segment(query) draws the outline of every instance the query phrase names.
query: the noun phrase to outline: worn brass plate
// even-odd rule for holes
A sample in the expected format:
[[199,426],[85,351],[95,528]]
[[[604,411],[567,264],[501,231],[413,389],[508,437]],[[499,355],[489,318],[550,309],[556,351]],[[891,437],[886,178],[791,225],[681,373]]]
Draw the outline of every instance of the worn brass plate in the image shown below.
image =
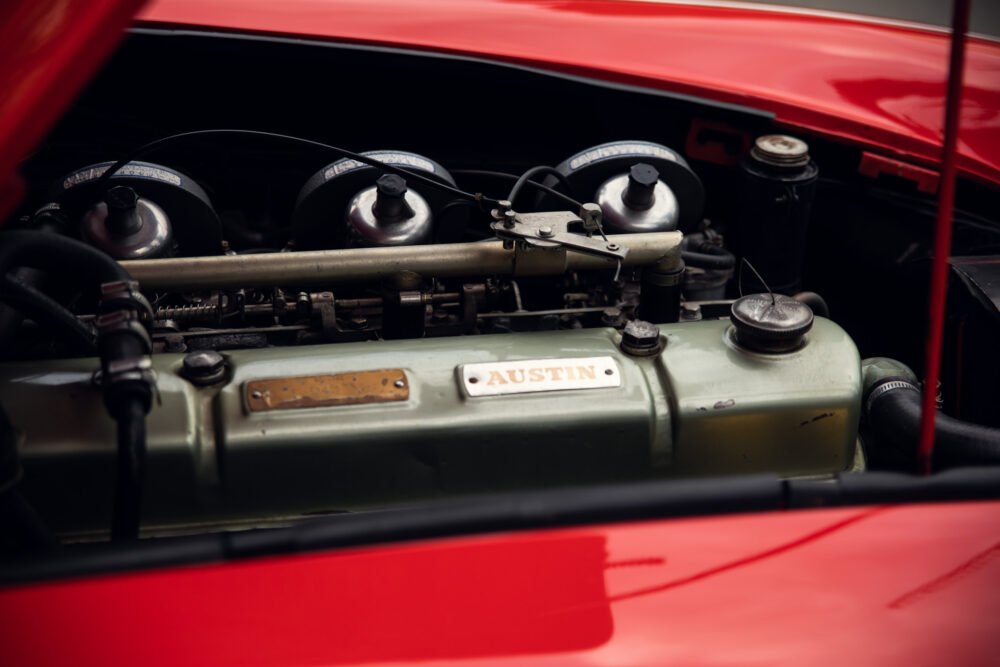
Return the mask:
[[252,412],[404,401],[409,398],[409,385],[403,369],[384,369],[340,374],[274,378],[250,381],[245,386],[246,403]]

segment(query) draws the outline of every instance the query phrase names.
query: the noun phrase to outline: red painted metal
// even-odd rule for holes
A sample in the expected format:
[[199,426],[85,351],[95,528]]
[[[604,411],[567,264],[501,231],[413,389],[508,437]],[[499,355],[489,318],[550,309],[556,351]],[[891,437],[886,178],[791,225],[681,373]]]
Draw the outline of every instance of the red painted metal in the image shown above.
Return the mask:
[[948,260],[951,248],[956,170],[956,148],[959,134],[965,57],[965,44],[971,9],[971,0],[954,0],[952,38],[949,62],[949,73],[944,120],[944,134],[941,155],[941,187],[938,203],[934,249],[932,259],[928,316],[928,329],[925,354],[924,383],[918,457],[919,463],[925,474],[930,474],[932,466],[938,388],[944,331],[948,276]]
[[[939,160],[949,35],[945,31],[859,22],[838,18],[740,8],[590,0],[431,0],[416,4],[403,0],[156,0],[139,16],[142,24],[172,25],[394,46],[476,56],[622,83],[648,86],[768,110],[788,128],[854,143],[881,154],[934,168]],[[973,38],[969,41],[958,170],[966,175],[1000,184],[1000,43]]]
[[662,665],[777,664],[818,665],[976,665],[994,660],[1000,617],[1000,502],[805,511],[651,522],[469,537],[50,583],[0,590],[1,653],[5,667],[60,665],[327,665],[405,663],[464,665]]
[[937,193],[940,181],[940,173],[934,170],[921,167],[905,162],[868,152],[863,152],[858,168],[858,173],[869,178],[876,179],[883,174],[897,177],[914,183],[918,191],[930,194]]
[[752,145],[753,138],[751,134],[731,124],[694,117],[691,122],[684,148],[684,154],[688,159],[708,162],[725,166],[736,166],[749,151]]
[[17,164],[34,148],[121,39],[124,30],[145,0],[62,0],[58,2],[41,2],[37,0],[3,0],[0,4],[0,44],[4,54],[0,59],[0,139],[0,221],[5,218],[20,199],[23,187],[16,173]]

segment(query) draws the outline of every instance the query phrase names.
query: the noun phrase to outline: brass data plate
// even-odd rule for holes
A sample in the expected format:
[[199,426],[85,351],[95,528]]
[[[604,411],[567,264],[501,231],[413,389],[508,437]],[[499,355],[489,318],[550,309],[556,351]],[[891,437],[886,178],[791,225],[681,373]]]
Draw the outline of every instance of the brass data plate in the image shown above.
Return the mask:
[[403,369],[384,369],[340,374],[274,378],[250,381],[245,386],[246,402],[251,412],[255,412],[404,401],[409,399],[409,385]]

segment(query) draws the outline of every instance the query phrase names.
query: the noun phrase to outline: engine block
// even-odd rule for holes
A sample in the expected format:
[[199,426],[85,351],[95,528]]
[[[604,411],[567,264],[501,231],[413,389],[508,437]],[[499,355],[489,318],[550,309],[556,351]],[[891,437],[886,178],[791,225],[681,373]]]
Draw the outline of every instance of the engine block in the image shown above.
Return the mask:
[[[149,415],[148,468],[144,505],[144,530],[160,530],[201,524],[274,521],[310,513],[358,510],[435,497],[496,490],[641,479],[776,471],[785,476],[832,474],[858,465],[855,443],[861,396],[860,362],[853,341],[836,323],[818,317],[799,350],[776,355],[746,351],[734,342],[732,324],[721,320],[677,323],[660,327],[659,352],[645,357],[622,350],[622,333],[605,328],[229,351],[224,356],[225,369],[215,382],[193,381],[179,354],[154,355],[159,402]],[[72,532],[99,530],[106,527],[113,499],[114,425],[101,406],[101,390],[94,382],[96,359],[76,359],[4,365],[0,371],[0,396],[25,435],[23,492],[44,514],[59,518],[58,530]]]

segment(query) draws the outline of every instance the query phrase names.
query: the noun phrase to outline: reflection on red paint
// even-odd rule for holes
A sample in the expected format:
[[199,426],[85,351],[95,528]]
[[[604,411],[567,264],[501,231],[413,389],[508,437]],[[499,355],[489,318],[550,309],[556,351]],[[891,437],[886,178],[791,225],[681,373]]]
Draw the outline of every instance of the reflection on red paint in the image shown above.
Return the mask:
[[[405,0],[154,0],[140,18],[147,23],[173,24],[282,35],[303,36],[473,55],[622,83],[648,86],[771,111],[781,124],[851,142],[926,165],[934,165],[939,158],[949,37],[942,31],[854,22],[836,18],[740,8],[655,3],[570,0],[435,0],[420,3],[418,12]],[[971,38],[968,46],[965,97],[970,123],[963,117],[959,169],[968,175],[1000,183],[1000,44]]]
[[104,59],[113,51],[130,19],[145,0],[61,0],[57,2],[33,0],[3,0],[0,4],[0,92],[0,222],[16,206],[24,190],[15,172],[17,165],[41,139]]
[[955,568],[890,602],[887,606],[892,609],[900,609],[931,597],[937,592],[948,586],[955,584],[961,579],[974,576],[976,572],[989,566],[992,562],[995,566],[995,560],[1000,558],[1000,542],[968,559]]
[[991,661],[1000,625],[1000,502],[805,511],[649,522],[449,539],[27,586],[0,591],[3,665],[245,665],[410,663],[460,665],[852,664],[965,665]]

